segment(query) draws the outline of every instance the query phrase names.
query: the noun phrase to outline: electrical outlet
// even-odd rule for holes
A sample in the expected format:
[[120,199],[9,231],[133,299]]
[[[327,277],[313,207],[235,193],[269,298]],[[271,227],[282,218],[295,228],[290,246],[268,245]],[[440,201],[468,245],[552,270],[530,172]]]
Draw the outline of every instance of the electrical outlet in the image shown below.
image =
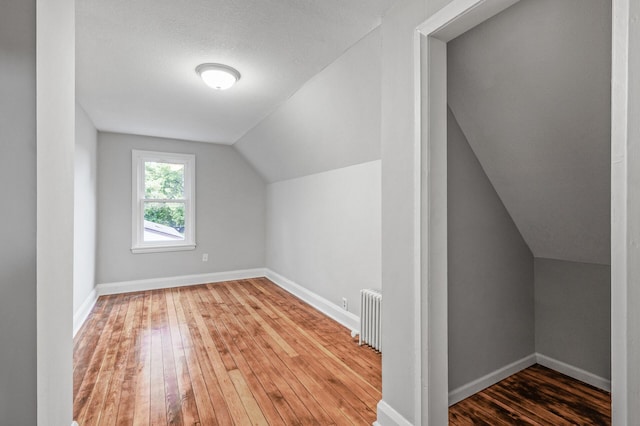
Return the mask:
[[348,302],[347,298],[344,298],[343,296],[342,301],[342,307],[344,310],[348,310]]
[[208,253],[204,253],[202,256],[202,261],[204,262],[208,262]]

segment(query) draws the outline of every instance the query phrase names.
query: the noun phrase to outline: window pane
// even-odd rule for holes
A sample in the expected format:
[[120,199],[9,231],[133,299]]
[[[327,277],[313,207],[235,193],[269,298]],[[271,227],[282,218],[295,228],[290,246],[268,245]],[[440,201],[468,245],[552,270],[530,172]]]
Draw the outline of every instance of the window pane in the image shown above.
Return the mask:
[[145,198],[150,199],[184,199],[184,164],[166,163],[147,161],[145,163]]
[[184,235],[185,223],[184,217],[185,209],[184,203],[144,202],[144,242],[155,241],[179,241],[185,239]]

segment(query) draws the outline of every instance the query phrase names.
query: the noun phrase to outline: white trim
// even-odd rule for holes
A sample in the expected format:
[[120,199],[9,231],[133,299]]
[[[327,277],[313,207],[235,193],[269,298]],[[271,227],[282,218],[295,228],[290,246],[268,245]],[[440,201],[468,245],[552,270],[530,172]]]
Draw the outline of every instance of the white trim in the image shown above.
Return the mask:
[[578,380],[611,393],[611,381],[579,368],[539,353],[535,354],[537,364],[541,365],[554,370]]
[[84,323],[95,305],[98,295],[95,287],[89,294],[82,304],[74,314],[73,319],[73,337],[75,337],[77,333]]
[[531,354],[475,380],[469,383],[459,387],[449,392],[449,406],[461,401],[505,379],[510,376],[535,364],[536,364],[538,355],[536,354]]
[[312,306],[324,314],[351,330],[359,330],[359,326],[360,320],[358,316],[350,312],[344,310],[339,306],[296,283],[267,268],[265,270],[265,276],[275,284]]
[[161,246],[139,247],[132,247],[131,252],[135,254],[144,253],[169,252],[195,250],[196,246],[195,244],[187,244],[185,245],[165,245]]
[[[421,425],[446,424],[448,419],[448,331],[448,320],[447,316],[448,296],[447,287],[448,277],[447,220],[447,161],[446,50],[446,43],[434,38],[427,38],[420,51],[429,62],[429,73],[427,83],[423,88],[424,110],[429,124],[423,129],[422,140],[438,142],[425,144],[421,153],[423,174],[421,184],[422,206],[421,220],[422,268],[422,310],[420,327],[424,336],[422,346],[422,361],[423,383]],[[423,67],[428,65],[423,61]]]
[[571,365],[539,353],[534,353],[499,369],[449,392],[449,406],[461,401],[501,381],[508,377],[537,363],[558,372],[608,392],[611,392],[611,381]]
[[499,13],[514,4],[520,0],[458,0],[450,3],[434,14],[422,24],[417,27],[417,31],[425,35],[434,37],[446,43]]
[[421,46],[415,48],[414,71],[420,78],[416,89],[420,96],[415,97],[415,107],[418,112],[421,149],[413,154],[420,163],[422,174],[420,184],[416,188],[416,195],[420,200],[421,209],[414,213],[420,216],[420,236],[421,246],[420,261],[421,281],[414,284],[421,287],[413,292],[420,295],[420,312],[416,322],[421,331],[420,354],[415,363],[423,363],[416,371],[420,372],[422,387],[417,397],[421,402],[420,418],[415,418],[416,424],[446,424],[448,416],[448,382],[447,378],[448,362],[447,335],[446,331],[447,317],[446,299],[447,295],[446,216],[446,160],[442,163],[441,157],[446,154],[446,119],[443,126],[442,114],[446,114],[446,42],[454,38],[488,19],[518,1],[516,0],[453,0],[415,29],[422,36],[416,37]]
[[413,426],[413,424],[405,418],[397,411],[394,409],[387,403],[382,399],[377,405],[377,420],[372,424],[375,426]]
[[[421,258],[422,254],[421,241],[421,176],[422,172],[421,167],[421,111],[420,107],[422,96],[420,66],[414,66],[414,141],[413,188],[415,188],[413,196],[414,209],[413,222],[414,229],[413,234],[413,289],[414,293],[413,308],[414,317],[418,326],[414,326],[414,345],[413,349],[414,357],[414,419],[420,419],[422,414],[422,359],[422,330],[421,305],[422,299],[421,276]],[[414,59],[420,60],[421,36],[419,32],[415,30],[413,43]]]
[[640,301],[640,270],[638,265],[640,232],[639,221],[640,204],[638,189],[640,160],[637,149],[640,137],[637,119],[639,110],[640,89],[636,83],[640,69],[640,57],[638,46],[640,30],[640,3],[630,0],[612,0],[612,44],[611,141],[611,334],[612,422],[614,426],[637,424],[640,417],[640,405],[637,398],[640,393],[640,372],[638,366],[640,355],[640,322],[637,317]]
[[[190,154],[148,151],[132,149],[131,193],[132,201],[131,207],[132,211],[132,237],[131,250],[133,254],[167,251],[193,250],[196,246],[196,181],[196,159],[195,154]],[[162,241],[144,242],[144,203],[151,201],[145,197],[145,163],[149,161],[164,163],[180,164],[184,165],[184,199],[174,200],[163,200],[163,202],[173,201],[184,204],[185,227],[184,240],[180,241]]]
[[97,297],[105,295],[170,288],[202,284],[262,277],[266,277],[275,284],[312,306],[324,314],[351,330],[359,330],[359,317],[353,313],[344,310],[339,306],[296,283],[267,268],[256,268],[251,269],[168,277],[105,283],[101,283],[96,286]]
[[123,293],[178,287],[218,282],[245,279],[265,276],[265,270],[261,268],[210,273],[157,278],[127,281],[97,284],[96,288],[98,296]]
[[[469,13],[485,1],[486,0],[458,0],[450,3],[435,13],[415,29],[426,36],[433,36],[438,38],[439,32],[448,26],[454,24],[454,21]],[[442,40],[446,42],[449,40]]]

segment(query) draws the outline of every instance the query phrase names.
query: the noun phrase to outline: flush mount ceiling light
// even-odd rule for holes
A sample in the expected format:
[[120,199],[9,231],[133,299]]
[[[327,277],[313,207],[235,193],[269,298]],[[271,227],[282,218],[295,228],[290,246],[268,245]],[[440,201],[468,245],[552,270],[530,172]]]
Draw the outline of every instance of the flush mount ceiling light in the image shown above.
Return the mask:
[[226,65],[213,63],[205,63],[196,67],[196,71],[208,86],[216,90],[226,90],[233,86],[241,77],[240,73],[235,69]]

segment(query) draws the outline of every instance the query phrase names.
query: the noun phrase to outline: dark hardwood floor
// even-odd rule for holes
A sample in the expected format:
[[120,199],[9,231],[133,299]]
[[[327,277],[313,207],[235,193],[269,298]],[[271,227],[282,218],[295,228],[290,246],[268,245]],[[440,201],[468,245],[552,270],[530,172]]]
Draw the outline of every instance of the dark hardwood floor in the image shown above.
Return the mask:
[[376,405],[381,398],[381,356],[370,348],[358,346],[345,328],[279,288],[265,278],[101,297],[74,342],[74,417],[82,426],[101,425],[250,425],[371,424],[376,418]]
[[601,390],[539,365],[534,365],[450,407],[449,412],[449,425],[489,425],[493,426],[508,425],[611,425],[611,401],[609,393]]

